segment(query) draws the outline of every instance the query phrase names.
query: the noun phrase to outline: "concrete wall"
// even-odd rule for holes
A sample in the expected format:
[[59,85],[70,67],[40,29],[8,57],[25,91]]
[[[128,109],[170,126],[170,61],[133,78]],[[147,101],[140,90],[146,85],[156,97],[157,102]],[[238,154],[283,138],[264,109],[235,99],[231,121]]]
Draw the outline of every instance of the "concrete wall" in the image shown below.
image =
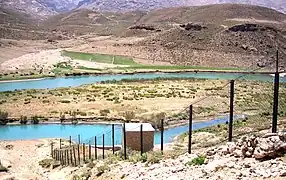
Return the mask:
[[[141,151],[141,145],[140,132],[134,131],[128,131],[130,132],[126,132],[126,146],[132,149],[132,150]],[[143,134],[143,152],[147,152],[153,150],[154,146],[154,132],[148,131],[144,131]]]

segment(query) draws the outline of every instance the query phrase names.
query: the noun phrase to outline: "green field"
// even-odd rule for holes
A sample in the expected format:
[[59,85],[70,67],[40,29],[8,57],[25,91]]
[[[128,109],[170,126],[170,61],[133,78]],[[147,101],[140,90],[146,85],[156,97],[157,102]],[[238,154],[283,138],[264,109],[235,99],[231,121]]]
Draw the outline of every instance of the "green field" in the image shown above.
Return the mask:
[[[113,68],[111,69],[128,70],[138,70],[142,69],[157,70],[186,70],[190,69],[197,70],[223,70],[227,71],[228,70],[238,71],[242,71],[245,69],[237,68],[226,68],[206,67],[194,66],[174,65],[145,65],[136,63],[131,57],[113,55],[101,54],[95,54],[78,52],[66,51],[62,51],[62,56],[66,56],[71,58],[72,59],[84,60],[110,64],[123,65],[128,65],[128,67],[119,67]],[[88,67],[85,67],[81,69],[89,69]],[[90,68],[91,71],[93,69],[91,68]]]
[[97,62],[99,63],[103,63],[121,65],[137,65],[137,64],[132,58],[124,56],[111,55],[99,54],[95,54],[78,52],[66,51],[62,51],[62,56],[66,56],[71,58],[72,59],[84,60]]
[[134,65],[136,66],[123,67],[119,67],[116,69],[142,69],[159,70],[186,70],[190,69],[199,70],[232,70],[241,71],[244,69],[236,68],[224,68],[208,67],[192,66],[174,65]]

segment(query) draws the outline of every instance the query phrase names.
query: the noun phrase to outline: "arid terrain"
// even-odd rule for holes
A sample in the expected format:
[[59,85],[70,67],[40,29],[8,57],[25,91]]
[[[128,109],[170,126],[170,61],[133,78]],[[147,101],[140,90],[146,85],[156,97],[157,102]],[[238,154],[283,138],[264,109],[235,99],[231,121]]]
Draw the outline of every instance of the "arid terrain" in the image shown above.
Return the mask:
[[[249,1],[245,4],[222,4],[208,5],[219,2],[226,3],[231,1],[166,1],[162,0],[146,1],[130,1],[120,4],[121,1],[67,0],[36,1],[18,0],[0,0],[0,83],[8,84],[18,80],[25,83],[29,79],[48,78],[89,75],[131,74],[140,75],[147,72],[189,72],[200,73],[199,71],[217,72],[250,73],[254,72],[272,74],[275,69],[275,60],[279,59],[278,69],[284,76],[286,69],[286,18],[284,1]],[[122,148],[113,155],[107,150],[105,159],[83,158],[80,166],[68,166],[51,155],[52,148],[61,152],[80,146],[67,140],[49,139],[0,141],[0,180],[45,179],[49,180],[62,179],[80,180],[85,179],[241,179],[282,179],[286,177],[286,137],[285,133],[286,101],[286,84],[281,82],[279,88],[278,133],[271,134],[271,123],[273,112],[273,83],[253,80],[236,80],[234,95],[234,115],[244,116],[233,123],[233,142],[226,143],[229,130],[228,122],[211,127],[195,130],[189,143],[189,133],[184,133],[174,138],[172,142],[164,145],[164,153],[159,151],[160,147],[156,145],[152,151],[143,154],[127,149],[128,158],[124,161]],[[165,129],[187,124],[189,117],[189,105],[193,105],[193,122],[205,123],[209,120],[228,116],[230,112],[230,81],[220,79],[158,78],[149,80],[137,79],[114,81],[107,81],[79,86],[53,89],[33,89],[4,91],[0,91],[0,125],[20,125],[46,123],[71,124],[76,126],[81,124],[146,122],[151,124],[155,130],[162,129],[162,119]],[[82,145],[77,154],[87,154],[88,146]],[[192,154],[187,154],[189,144],[192,144]],[[100,145],[91,150],[105,148]],[[185,6],[185,5],[202,5],[205,6]]]
[[[84,59],[64,59],[59,52],[63,50],[86,53],[128,56],[137,63],[143,65],[173,65],[196,67],[231,68],[250,70],[266,66],[266,70],[271,70],[278,50],[280,61],[279,68],[285,71],[285,25],[286,15],[270,9],[254,6],[225,4],[227,5],[214,5],[198,7],[188,7],[153,10],[148,13],[141,11],[118,13],[101,12],[84,9],[76,10],[53,16],[43,21],[37,21],[18,12],[3,9],[4,18],[0,32],[0,50],[1,54],[0,59],[2,76],[16,76],[22,73],[21,77],[37,73],[40,76],[52,75],[53,69],[59,62],[79,60]],[[96,65],[87,64],[82,66],[97,69]]]

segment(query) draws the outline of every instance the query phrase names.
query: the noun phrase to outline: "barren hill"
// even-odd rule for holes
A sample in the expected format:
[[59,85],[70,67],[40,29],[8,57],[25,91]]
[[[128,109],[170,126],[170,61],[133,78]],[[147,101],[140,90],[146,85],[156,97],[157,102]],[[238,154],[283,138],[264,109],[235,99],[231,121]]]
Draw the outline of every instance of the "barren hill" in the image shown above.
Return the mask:
[[84,0],[79,3],[79,8],[89,8],[97,10],[106,11],[119,11],[142,10],[148,10],[164,8],[171,7],[194,6],[208,5],[212,4],[233,3],[242,3],[250,5],[257,5],[275,9],[285,13],[286,11],[286,1],[282,0],[253,0],[249,1],[235,0],[131,0],[133,1],[125,0],[119,0],[115,1],[111,0]]
[[139,23],[158,23],[167,22],[180,23],[184,23],[192,21],[196,21],[214,23],[222,23],[226,21],[251,21],[256,20],[262,22],[282,23],[286,22],[286,15],[275,10],[258,6],[247,5],[239,4],[220,4],[218,5],[212,5],[189,7],[183,7],[175,8],[161,9],[150,11],[147,15],[140,19]]

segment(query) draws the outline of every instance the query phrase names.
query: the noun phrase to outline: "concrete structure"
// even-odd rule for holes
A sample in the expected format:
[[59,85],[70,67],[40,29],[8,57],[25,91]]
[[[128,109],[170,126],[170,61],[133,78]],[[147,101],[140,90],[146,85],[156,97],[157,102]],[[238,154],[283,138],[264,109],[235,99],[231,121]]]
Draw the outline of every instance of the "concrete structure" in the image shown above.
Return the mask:
[[[154,136],[155,130],[150,123],[126,123],[125,125],[126,129],[126,144],[127,148],[138,151],[141,151],[141,147],[140,130],[140,125],[142,124],[143,126],[143,152],[147,152],[153,150],[154,146]],[[124,143],[123,141],[122,145]]]

